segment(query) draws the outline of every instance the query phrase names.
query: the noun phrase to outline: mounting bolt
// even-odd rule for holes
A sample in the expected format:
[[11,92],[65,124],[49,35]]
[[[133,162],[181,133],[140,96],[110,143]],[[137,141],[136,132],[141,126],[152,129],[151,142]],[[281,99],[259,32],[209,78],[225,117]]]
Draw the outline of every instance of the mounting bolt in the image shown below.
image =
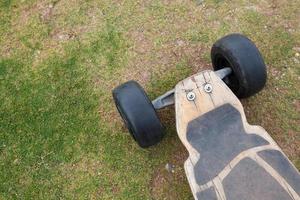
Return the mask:
[[187,98],[189,101],[193,101],[196,97],[195,93],[193,92],[188,92],[187,94]]
[[205,84],[204,88],[205,92],[210,93],[212,92],[213,88],[211,84],[207,83],[208,84]]

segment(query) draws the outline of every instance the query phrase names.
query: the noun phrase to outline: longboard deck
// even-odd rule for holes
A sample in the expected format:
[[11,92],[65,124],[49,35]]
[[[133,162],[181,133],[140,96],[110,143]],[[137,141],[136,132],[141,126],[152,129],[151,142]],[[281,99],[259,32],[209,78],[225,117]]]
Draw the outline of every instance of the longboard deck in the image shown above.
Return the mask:
[[[178,83],[175,89],[176,124],[179,137],[189,152],[189,156],[184,165],[187,176],[195,199],[204,200],[220,199],[225,200],[254,200],[259,199],[270,200],[300,199],[300,174],[288,159],[276,143],[262,127],[248,125],[243,108],[240,102],[224,82],[211,71],[205,71],[186,79]],[[192,91],[197,97],[192,101],[187,99],[187,94]],[[206,92],[203,87],[208,83],[212,86],[212,92]]]

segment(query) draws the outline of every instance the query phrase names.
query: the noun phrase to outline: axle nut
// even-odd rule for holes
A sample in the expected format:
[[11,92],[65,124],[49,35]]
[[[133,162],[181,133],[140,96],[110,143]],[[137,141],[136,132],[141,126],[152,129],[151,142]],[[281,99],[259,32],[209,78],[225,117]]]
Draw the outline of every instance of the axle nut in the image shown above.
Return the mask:
[[205,84],[204,88],[205,92],[210,93],[212,92],[213,88],[211,84],[207,83],[208,84]]
[[187,94],[187,98],[189,101],[193,101],[196,97],[195,93],[193,92],[188,92]]

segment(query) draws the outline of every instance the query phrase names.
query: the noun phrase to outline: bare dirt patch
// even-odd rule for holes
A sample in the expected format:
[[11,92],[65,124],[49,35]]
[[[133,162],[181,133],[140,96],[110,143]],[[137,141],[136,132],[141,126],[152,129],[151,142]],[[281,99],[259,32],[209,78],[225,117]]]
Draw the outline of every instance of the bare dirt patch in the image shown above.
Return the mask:
[[295,107],[296,111],[300,113],[300,100],[294,100],[293,103]]
[[[180,144],[180,148],[177,148],[170,157],[169,163],[174,166],[173,172],[166,170],[166,164],[159,166],[152,176],[152,180],[150,184],[151,186],[151,194],[154,200],[158,200],[162,199],[167,200],[177,200],[182,199],[182,194],[189,192],[189,188],[187,183],[187,179],[183,167],[183,162],[187,159],[188,155],[184,147]],[[182,190],[178,191],[178,189],[179,188]]]
[[40,1],[36,1],[38,2],[32,5],[26,5],[25,8],[21,9],[20,15],[18,19],[15,22],[17,26],[22,27],[30,22],[30,18],[35,15],[39,15],[40,19],[44,22],[49,22],[51,19],[53,15],[53,10],[56,4],[57,3],[52,3],[48,1],[44,0]]

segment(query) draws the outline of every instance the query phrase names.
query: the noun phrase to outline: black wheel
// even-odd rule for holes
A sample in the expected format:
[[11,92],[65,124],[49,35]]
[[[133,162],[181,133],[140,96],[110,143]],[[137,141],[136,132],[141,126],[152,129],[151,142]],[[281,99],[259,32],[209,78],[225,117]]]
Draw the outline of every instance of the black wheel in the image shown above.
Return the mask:
[[160,121],[155,109],[141,86],[137,82],[133,81],[129,81],[119,86],[113,90],[113,97],[117,108],[123,120],[129,131],[138,144],[143,148],[145,148],[157,144],[163,138],[164,134],[164,130],[163,126]]
[[245,98],[253,95],[260,91],[264,86],[266,82],[267,77],[266,66],[262,57],[258,49],[252,41],[246,37],[240,34],[231,34],[222,38],[216,42],[213,46],[211,50],[211,55],[212,63],[214,70],[218,70],[226,67],[230,67],[232,69],[233,73],[224,79],[224,81],[234,93],[237,97],[241,98]]

